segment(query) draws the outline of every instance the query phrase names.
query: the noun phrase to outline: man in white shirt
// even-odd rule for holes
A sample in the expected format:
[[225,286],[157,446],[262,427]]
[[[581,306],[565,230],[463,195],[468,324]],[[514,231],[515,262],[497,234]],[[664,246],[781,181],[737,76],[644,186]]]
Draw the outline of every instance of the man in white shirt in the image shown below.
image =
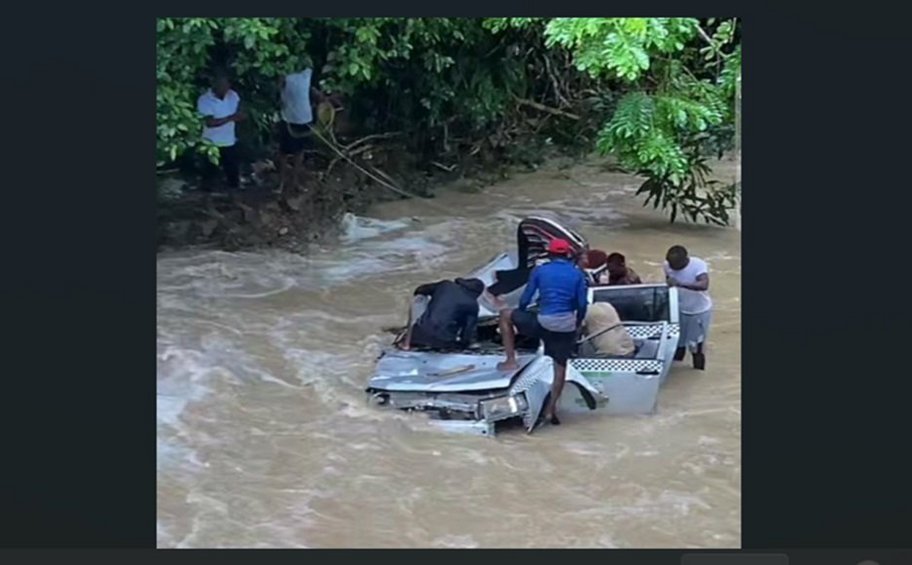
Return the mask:
[[[236,143],[235,123],[244,119],[244,114],[239,109],[240,97],[231,87],[229,79],[224,74],[217,74],[213,80],[211,89],[199,97],[197,104],[198,113],[203,117],[204,125],[202,137],[216,145],[219,149],[221,163],[229,189],[237,189],[240,185],[240,174]],[[207,176],[211,176],[212,171],[210,167]]]
[[[300,72],[287,75],[280,79],[281,107],[281,120],[277,125],[278,130],[279,152],[278,166],[280,182],[277,192],[282,192],[287,183],[295,187],[303,161],[304,151],[312,141],[310,126],[313,122],[313,109],[311,96],[318,104],[326,98],[316,89],[312,87],[312,69],[307,68]],[[293,165],[290,172],[291,182],[286,181],[289,174],[288,159],[293,159]]]
[[712,315],[713,304],[708,292],[709,284],[708,266],[702,259],[689,256],[684,246],[676,245],[668,249],[664,269],[668,285],[677,287],[679,291],[680,332],[679,345],[674,358],[677,361],[683,360],[687,349],[691,351],[694,369],[705,370],[705,354],[704,350]]

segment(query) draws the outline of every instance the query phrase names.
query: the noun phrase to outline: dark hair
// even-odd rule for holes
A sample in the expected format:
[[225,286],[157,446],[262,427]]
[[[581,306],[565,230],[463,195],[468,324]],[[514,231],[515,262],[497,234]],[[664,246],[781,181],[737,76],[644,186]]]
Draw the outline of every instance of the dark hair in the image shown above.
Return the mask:
[[675,245],[670,247],[666,255],[667,256],[673,256],[686,257],[688,254],[687,249],[680,245]]
[[625,264],[626,260],[625,256],[622,253],[614,252],[607,256],[606,262],[609,263],[616,264],[620,263],[621,264]]

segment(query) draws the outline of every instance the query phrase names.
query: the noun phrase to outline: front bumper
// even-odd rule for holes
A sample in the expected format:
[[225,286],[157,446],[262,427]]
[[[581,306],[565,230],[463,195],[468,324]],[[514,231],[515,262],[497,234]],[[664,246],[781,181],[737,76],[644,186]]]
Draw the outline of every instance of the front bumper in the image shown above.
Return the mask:
[[516,419],[526,420],[530,413],[530,405],[525,392],[510,393],[505,391],[489,392],[477,394],[439,393],[414,393],[368,390],[370,400],[374,405],[387,407],[412,412],[423,412],[429,415],[434,425],[456,431],[464,431],[481,435],[493,435],[494,424],[507,420]]

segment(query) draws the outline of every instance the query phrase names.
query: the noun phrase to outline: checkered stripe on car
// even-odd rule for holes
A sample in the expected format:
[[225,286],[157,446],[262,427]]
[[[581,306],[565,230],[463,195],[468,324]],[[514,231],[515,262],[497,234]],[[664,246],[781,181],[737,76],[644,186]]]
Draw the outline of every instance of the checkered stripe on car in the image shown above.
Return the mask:
[[[630,336],[637,339],[646,339],[650,337],[657,337],[661,335],[662,329],[665,324],[656,324],[652,325],[647,325],[625,326]],[[668,324],[668,337],[677,337],[679,330],[678,324]]]
[[662,369],[662,361],[643,359],[607,359],[582,358],[570,360],[570,365],[579,372],[628,372],[653,371],[660,372]]

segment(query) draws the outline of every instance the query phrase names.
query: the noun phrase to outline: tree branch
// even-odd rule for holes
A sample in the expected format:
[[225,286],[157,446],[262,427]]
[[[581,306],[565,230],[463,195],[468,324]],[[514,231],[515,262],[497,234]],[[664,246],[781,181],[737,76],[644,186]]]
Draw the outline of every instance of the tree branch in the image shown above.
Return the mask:
[[535,109],[555,115],[562,116],[577,121],[581,119],[580,116],[561,110],[549,107],[534,101],[522,98],[516,97],[516,101],[521,105],[529,106]]

